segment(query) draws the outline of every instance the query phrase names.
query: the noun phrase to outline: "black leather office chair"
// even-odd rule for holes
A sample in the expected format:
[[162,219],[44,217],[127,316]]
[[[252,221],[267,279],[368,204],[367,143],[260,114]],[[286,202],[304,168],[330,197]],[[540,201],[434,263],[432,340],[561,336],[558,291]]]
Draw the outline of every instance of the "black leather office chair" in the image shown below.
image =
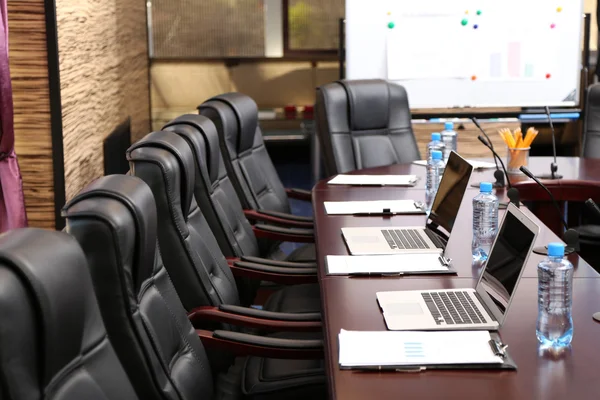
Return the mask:
[[[127,154],[131,167],[132,174],[140,178],[150,186],[156,200],[159,219],[159,243],[164,253],[169,255],[165,262],[185,306],[188,311],[200,306],[226,304],[237,305],[239,302],[235,283],[227,262],[221,251],[204,215],[198,206],[194,194],[196,175],[196,160],[188,143],[182,138],[170,132],[158,132],[150,134],[130,147]],[[318,284],[308,284],[284,287],[273,296],[273,301],[267,300],[264,306],[265,310],[292,313],[309,313],[305,317],[320,319],[320,302]],[[241,289],[246,289],[242,298],[242,304],[250,304],[254,298],[255,290],[258,286],[259,281],[255,280],[256,286],[244,279]],[[204,289],[211,295],[204,299],[198,299],[199,280],[205,280]]]
[[406,91],[402,86],[377,79],[371,80],[342,80],[318,87],[315,106],[317,132],[321,145],[324,161],[325,172],[329,176],[361,169],[410,162],[421,158],[411,124],[411,115]]
[[[91,184],[66,205],[63,213],[67,220],[67,231],[77,238],[87,256],[102,314],[110,337],[120,358],[132,381],[144,400],[161,399],[195,400],[199,399],[282,398],[324,397],[324,375],[306,373],[306,366],[321,362],[302,359],[319,358],[322,340],[298,340],[290,333],[279,333],[268,336],[258,336],[240,332],[220,330],[213,331],[195,330],[189,320],[160,256],[156,249],[158,223],[153,194],[144,182],[133,176],[114,175],[101,178]],[[226,372],[213,371],[211,367],[230,353],[252,357],[238,357]],[[211,290],[199,284],[198,297],[224,296],[217,286]],[[219,350],[218,359],[209,361],[205,347],[212,351]],[[165,259],[173,256],[167,249],[161,248]],[[264,358],[267,354],[276,357],[297,359],[291,360]],[[179,190],[178,181],[173,181],[170,189]]]
[[98,307],[84,254],[76,241],[66,233],[30,228],[12,231],[0,236],[0,398],[4,400],[29,400],[36,399],[59,400],[131,400],[138,399],[133,387],[108,338]]
[[[311,201],[311,193],[305,190],[284,188],[264,145],[261,129],[258,124],[258,109],[256,103],[249,97],[240,93],[227,93],[212,98],[198,107],[199,113],[211,119],[216,126],[220,141],[220,146],[227,172],[232,182],[248,218],[253,221],[262,221],[284,226],[310,229],[305,234],[314,241],[312,229],[313,225],[312,217],[292,215],[288,197]],[[295,251],[291,257],[295,260],[315,260],[314,245],[307,245]]]
[[[225,256],[241,258],[242,262],[235,261],[235,266],[246,269],[258,268],[262,271],[289,276],[289,283],[300,276],[307,278],[311,276],[316,283],[316,262],[293,262],[289,260],[279,260],[279,253],[262,252],[254,233],[265,229],[270,233],[273,225],[256,224],[254,231],[247,219],[227,173],[219,147],[219,138],[214,123],[205,116],[189,114],[180,116],[167,124],[163,129],[176,134],[185,139],[193,152],[196,170],[195,197]],[[293,235],[297,229],[284,230]],[[281,233],[283,229],[276,227],[276,232]],[[285,240],[286,236],[282,234],[280,240]]]
[[[600,83],[591,85],[588,89],[586,107],[585,111],[582,156],[585,158],[591,158],[595,159],[600,158]],[[600,272],[600,255],[598,251],[598,246],[600,246],[600,225],[592,224],[579,226],[575,229],[579,232],[580,254],[587,262]],[[600,199],[593,199],[599,203]]]
[[591,85],[588,89],[585,113],[582,153],[583,158],[600,158],[600,83]]

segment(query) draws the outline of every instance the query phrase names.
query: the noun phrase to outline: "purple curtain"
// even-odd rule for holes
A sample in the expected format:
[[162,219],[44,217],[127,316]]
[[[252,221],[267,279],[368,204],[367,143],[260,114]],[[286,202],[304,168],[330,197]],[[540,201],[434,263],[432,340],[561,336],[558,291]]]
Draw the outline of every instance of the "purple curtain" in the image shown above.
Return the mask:
[[27,219],[25,209],[21,175],[16,155],[14,151],[14,135],[12,89],[10,78],[8,44],[7,0],[0,0],[0,46],[0,233],[15,228],[27,226]]

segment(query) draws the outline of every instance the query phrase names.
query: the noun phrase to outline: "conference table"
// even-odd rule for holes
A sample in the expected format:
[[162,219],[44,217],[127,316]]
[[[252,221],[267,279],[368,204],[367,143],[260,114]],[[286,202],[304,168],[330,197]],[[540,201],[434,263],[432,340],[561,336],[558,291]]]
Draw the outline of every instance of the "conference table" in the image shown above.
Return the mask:
[[[376,292],[394,290],[420,290],[474,287],[482,269],[481,265],[472,263],[471,252],[472,224],[472,199],[479,191],[474,187],[467,189],[445,253],[451,260],[457,275],[416,275],[400,277],[355,277],[326,275],[325,256],[330,255],[349,255],[341,234],[341,227],[424,226],[426,216],[422,215],[396,215],[389,217],[374,216],[326,215],[324,201],[424,199],[425,167],[413,164],[401,164],[351,172],[358,174],[414,174],[420,178],[414,187],[379,187],[328,185],[326,180],[317,183],[312,192],[319,281],[320,286],[324,328],[325,356],[329,396],[335,399],[469,399],[473,398],[504,399],[600,399],[597,382],[600,375],[600,325],[591,318],[600,308],[600,275],[575,253],[568,257],[575,267],[573,289],[574,338],[571,347],[559,354],[539,349],[535,333],[537,313],[537,265],[543,256],[531,254],[504,324],[499,332],[517,366],[517,371],[447,370],[427,370],[419,373],[340,370],[338,362],[338,335],[340,330],[385,331],[386,325],[376,300]],[[600,181],[600,161],[560,157],[557,162],[564,180]],[[543,245],[560,239],[523,205],[520,209],[541,227],[535,245]],[[548,172],[551,159],[547,157],[530,157],[530,170],[536,175]],[[470,182],[493,181],[493,169],[473,171]],[[525,182],[527,177],[513,176],[511,182]],[[506,194],[500,188],[496,194],[502,201]],[[560,182],[548,181],[551,187],[560,187]],[[505,211],[500,210],[500,220]]]

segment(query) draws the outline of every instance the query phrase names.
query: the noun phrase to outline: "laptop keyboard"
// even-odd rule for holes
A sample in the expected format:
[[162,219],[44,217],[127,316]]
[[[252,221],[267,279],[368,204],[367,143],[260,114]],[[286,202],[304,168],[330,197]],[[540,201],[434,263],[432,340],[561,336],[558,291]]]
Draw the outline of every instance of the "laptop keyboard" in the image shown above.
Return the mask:
[[394,229],[396,230],[391,229],[389,230],[381,230],[384,237],[391,249],[427,249],[429,248],[427,244],[421,237],[416,229]]
[[461,324],[477,324],[486,323],[485,319],[469,295],[466,291],[453,291],[451,292],[440,292],[422,293],[422,296],[437,325],[444,323],[448,325]]

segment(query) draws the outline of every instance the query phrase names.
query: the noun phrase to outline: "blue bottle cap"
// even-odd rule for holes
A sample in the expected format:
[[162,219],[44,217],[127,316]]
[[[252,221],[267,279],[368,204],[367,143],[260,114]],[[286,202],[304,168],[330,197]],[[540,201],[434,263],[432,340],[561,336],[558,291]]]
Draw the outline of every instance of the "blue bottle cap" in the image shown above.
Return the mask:
[[436,132],[437,133],[432,133],[431,136],[432,141],[441,141],[441,134]]
[[480,192],[483,193],[491,193],[492,191],[492,183],[488,182],[481,182],[480,185]]
[[564,256],[565,246],[563,243],[549,243],[547,247],[548,252],[548,256],[553,257],[562,257]]
[[434,150],[433,152],[432,150],[432,159],[435,160],[441,160],[443,155],[442,156],[442,152],[438,150]]
[[454,126],[454,123],[452,122],[445,122],[445,130],[453,130]]

